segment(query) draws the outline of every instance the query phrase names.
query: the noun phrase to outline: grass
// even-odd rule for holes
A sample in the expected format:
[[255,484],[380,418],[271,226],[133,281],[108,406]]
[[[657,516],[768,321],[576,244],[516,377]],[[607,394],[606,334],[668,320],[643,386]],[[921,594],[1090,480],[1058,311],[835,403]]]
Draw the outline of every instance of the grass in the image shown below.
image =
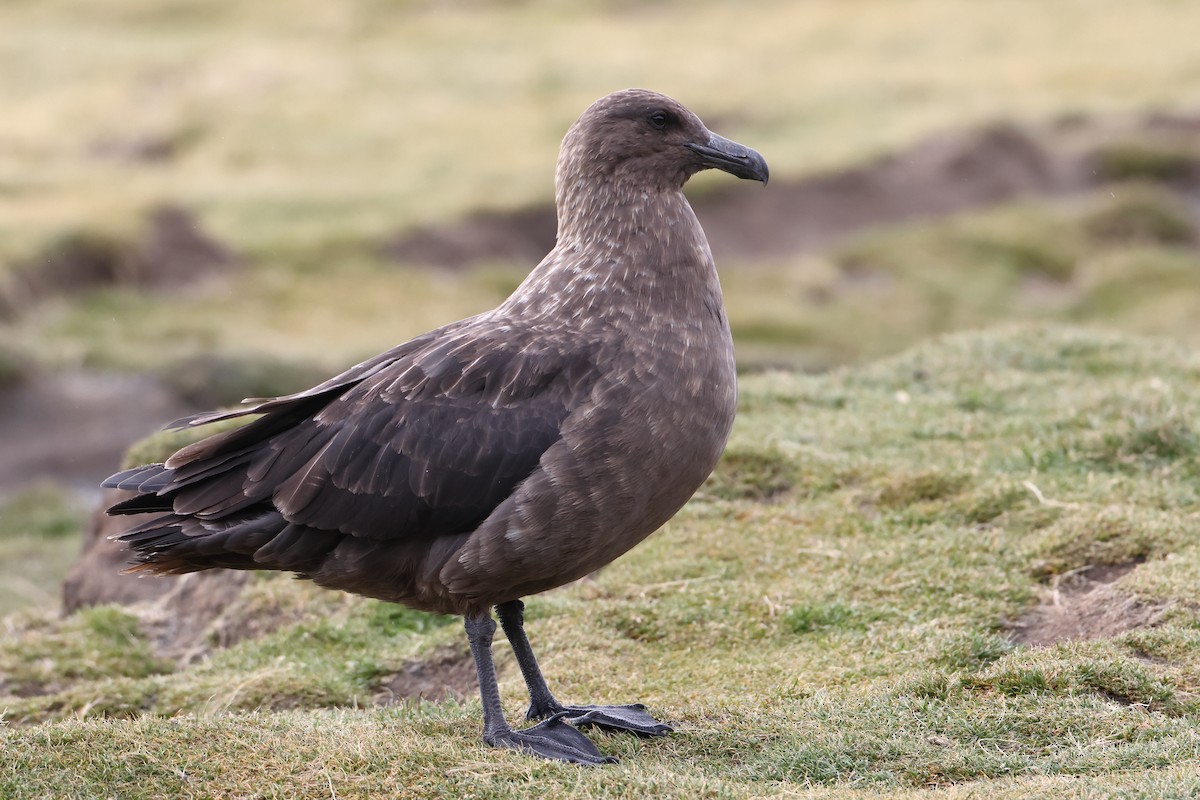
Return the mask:
[[[818,370],[892,352],[927,335],[1018,319],[1100,324],[1136,332],[1167,334],[1200,344],[1200,328],[1191,309],[1200,286],[1200,262],[1194,213],[1186,200],[1160,184],[1119,184],[1071,202],[1033,201],[865,232],[823,254],[762,264],[722,267],[730,318],[744,370],[777,364]],[[24,347],[44,363],[107,369],[153,369],[184,395],[218,402],[288,391],[404,339],[500,302],[523,274],[521,266],[501,265],[455,274],[400,270],[359,249],[340,247],[334,270],[323,270],[310,253],[290,263],[276,257],[182,295],[157,296],[126,287],[109,288],[35,310],[18,329],[30,337]]]
[[[385,7],[363,0],[332,8],[309,0],[301,5],[169,2],[58,0],[0,10],[0,86],[17,101],[3,135],[4,217],[15,230],[35,230],[65,217],[98,218],[165,194],[202,209],[224,237],[243,243],[310,240],[332,226],[362,234],[409,220],[453,215],[476,207],[480,196],[505,206],[547,197],[552,154],[567,123],[592,99],[622,85],[650,85],[680,96],[715,118],[726,117],[729,134],[750,134],[783,176],[898,145],[948,124],[1142,106],[1171,106],[1194,98],[1198,61],[1188,33],[1197,12],[1186,4],[1156,0],[1128,15],[1119,2],[1012,3],[871,0],[851,8],[832,0],[798,6],[778,0],[757,6],[751,15],[716,1],[633,10],[597,1],[565,8],[550,2]],[[115,203],[111,181],[122,180]]]
[[731,320],[743,367],[773,363],[819,369],[889,352],[930,335],[1018,320],[1084,323],[1142,333],[1168,334],[1191,343],[1200,343],[1200,331],[1190,310],[1200,289],[1200,262],[1194,209],[1178,195],[1157,184],[1120,184],[1070,201],[1028,201],[861,233],[825,253],[762,268],[734,271],[724,276]]
[[[651,742],[597,734],[600,747],[623,758],[619,767],[585,770],[535,762],[480,745],[478,700],[375,706],[380,678],[441,652],[465,652],[459,624],[328,592],[281,577],[256,579],[223,618],[223,626],[278,616],[283,627],[243,639],[190,666],[154,657],[155,617],[148,610],[99,608],[62,620],[32,610],[10,617],[0,659],[6,720],[0,794],[7,796],[324,796],[479,797],[590,796],[854,798],[880,792],[899,797],[1183,796],[1199,789],[1193,765],[1200,754],[1200,620],[1193,601],[1199,566],[1195,425],[1200,405],[1191,389],[1200,372],[1194,353],[1170,341],[1047,326],[943,337],[884,360],[823,376],[771,373],[743,378],[741,408],[728,457],[696,499],[663,531],[594,578],[530,601],[529,626],[553,686],[563,698],[644,702],[677,724],[677,734]],[[1156,625],[1043,648],[1014,646],[1004,626],[1038,603],[1056,576],[1107,563],[1137,565],[1113,586],[1122,595],[1166,609]],[[497,646],[505,707],[514,718],[523,703],[513,658]]]
[[[323,367],[335,367],[445,321],[488,308],[530,265],[498,265],[504,280],[399,275],[378,253],[381,241],[412,224],[452,219],[482,206],[512,208],[550,199],[556,147],[567,125],[591,100],[621,85],[650,85],[681,97],[724,133],[764,151],[778,180],[860,161],[934,131],[985,122],[1194,107],[1200,62],[1190,34],[1200,10],[1171,0],[1151,0],[1132,13],[1116,0],[1059,0],[1053,3],[949,0],[761,3],[750,13],[712,0],[635,9],[599,0],[567,7],[548,2],[380,6],[376,2],[269,4],[55,0],[0,6],[0,92],[13,99],[0,140],[0,272],[30,265],[65,237],[136,230],[145,211],[165,201],[191,210],[205,229],[243,258],[244,271],[186,297],[111,289],[26,313],[12,330],[40,362],[54,365],[166,369],[199,353],[303,361],[321,351]],[[876,297],[849,298],[815,310],[797,294],[830,270],[807,262],[784,264],[784,287],[766,269],[741,277],[737,264],[724,264],[747,365],[786,363],[821,368],[894,349],[926,333],[989,321],[991,314],[957,317],[957,294],[935,278],[901,286],[881,319]],[[1075,271],[1069,245],[1054,246],[1039,229],[1028,242],[987,230],[961,248],[985,265],[977,293],[1007,288],[1013,271],[1061,280]],[[1193,150],[1130,141],[1106,150],[1097,168],[1107,175],[1167,180],[1188,168]]]
[[0,561],[3,565],[4,580],[0,585],[0,616],[27,606],[44,608],[57,605],[61,580],[80,551],[79,534],[87,515],[78,498],[49,483],[30,488],[0,500]]
[[[376,705],[388,676],[463,648],[458,625],[278,578],[255,579],[185,659],[161,647],[173,621],[153,609],[96,608],[60,620],[52,610],[82,514],[56,489],[6,499],[1,511],[0,796],[801,797],[1156,797],[1200,794],[1200,621],[1195,613],[1198,443],[1195,209],[1167,190],[1197,170],[1192,143],[1121,141],[1096,154],[1096,174],[1133,183],[1066,203],[1028,203],[865,234],[821,255],[721,266],[743,367],[859,365],[818,377],[770,372],[744,378],[739,425],[718,474],[667,529],[597,577],[530,602],[530,629],[551,682],[564,699],[642,700],[678,724],[675,736],[653,742],[598,736],[621,765],[592,772],[532,761],[480,745],[478,700]],[[625,85],[648,85],[680,97],[721,132],[764,151],[777,180],[862,161],[935,131],[973,124],[1196,108],[1200,5],[1152,0],[1132,10],[1115,0],[858,2],[624,3],[280,4],[54,0],[0,4],[0,93],[10,99],[0,140],[0,285],[78,236],[125,247],[159,203],[179,204],[239,257],[237,268],[179,293],[111,286],[4,309],[0,384],[42,368],[151,369],[202,403],[284,391],[434,326],[496,304],[530,265],[499,264],[459,275],[413,272],[382,257],[378,246],[396,231],[486,207],[511,208],[550,199],[554,155],[565,127],[595,97]],[[1163,611],[1158,625],[1038,650],[1013,644],[1007,627],[1068,577],[1095,565],[1134,566],[1114,591]],[[523,705],[512,658],[498,646],[505,704],[512,718]],[[1065,322],[1170,336],[1182,343],[1039,324]],[[1019,319],[1027,326],[933,338]],[[162,439],[141,443],[136,461],[165,446]]]

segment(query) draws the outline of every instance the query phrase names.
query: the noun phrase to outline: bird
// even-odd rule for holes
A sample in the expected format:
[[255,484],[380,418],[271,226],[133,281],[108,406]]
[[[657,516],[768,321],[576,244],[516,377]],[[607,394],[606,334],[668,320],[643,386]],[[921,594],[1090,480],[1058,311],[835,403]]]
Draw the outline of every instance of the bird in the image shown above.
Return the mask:
[[[485,743],[581,766],[612,763],[579,728],[591,726],[650,737],[673,731],[640,705],[568,705],[549,690],[524,629],[524,598],[576,581],[613,561],[665,524],[708,478],[724,448],[734,420],[737,390],[732,336],[710,247],[682,188],[692,175],[711,168],[766,185],[770,173],[762,154],[711,132],[696,114],[665,94],[628,88],[594,101],[566,131],[555,170],[556,243],[514,292],[496,308],[418,336],[305,391],[184,418],[168,427],[190,428],[247,416],[253,420],[186,445],[162,462],[124,470],[102,484],[137,494],[108,508],[110,515],[156,514],[116,536],[132,550],[131,573],[180,574],[217,568],[286,571],[324,586],[436,613],[461,615],[479,681]],[[528,728],[514,730],[504,716],[492,654],[494,609],[529,691]]]

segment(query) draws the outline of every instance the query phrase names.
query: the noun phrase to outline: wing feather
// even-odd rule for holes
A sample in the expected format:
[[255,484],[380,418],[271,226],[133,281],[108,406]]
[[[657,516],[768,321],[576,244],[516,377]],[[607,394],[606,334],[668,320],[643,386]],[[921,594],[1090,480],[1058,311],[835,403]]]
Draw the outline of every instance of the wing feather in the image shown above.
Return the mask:
[[440,536],[472,531],[535,470],[543,454],[560,436],[563,422],[589,390],[589,377],[595,373],[588,348],[575,341],[558,345],[542,336],[489,333],[492,329],[459,323],[396,348],[312,389],[233,411],[194,417],[183,424],[195,425],[248,414],[262,415],[245,425],[182,448],[165,463],[120,472],[106,482],[143,493],[113,508],[114,514],[154,510],[171,512],[127,534],[130,542],[156,570],[184,571],[212,566],[267,567],[305,571],[333,549],[343,535],[375,539]]

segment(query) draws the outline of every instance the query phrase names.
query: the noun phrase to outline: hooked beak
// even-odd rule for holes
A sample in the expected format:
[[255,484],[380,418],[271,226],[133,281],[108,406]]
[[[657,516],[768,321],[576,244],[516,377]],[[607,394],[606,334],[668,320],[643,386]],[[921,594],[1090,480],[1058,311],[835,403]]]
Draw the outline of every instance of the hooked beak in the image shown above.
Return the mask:
[[756,151],[713,133],[709,132],[708,139],[701,143],[689,142],[684,145],[698,155],[704,168],[715,168],[729,173],[739,178],[756,180],[768,184],[769,170],[764,158]]

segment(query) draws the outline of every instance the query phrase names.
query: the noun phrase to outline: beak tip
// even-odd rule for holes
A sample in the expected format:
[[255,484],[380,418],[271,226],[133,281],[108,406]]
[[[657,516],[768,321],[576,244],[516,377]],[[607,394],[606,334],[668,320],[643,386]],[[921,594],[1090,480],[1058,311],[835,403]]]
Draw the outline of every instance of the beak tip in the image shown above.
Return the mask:
[[749,178],[758,181],[765,186],[768,184],[770,175],[768,166],[762,156],[755,151],[750,151],[750,161],[751,161]]

